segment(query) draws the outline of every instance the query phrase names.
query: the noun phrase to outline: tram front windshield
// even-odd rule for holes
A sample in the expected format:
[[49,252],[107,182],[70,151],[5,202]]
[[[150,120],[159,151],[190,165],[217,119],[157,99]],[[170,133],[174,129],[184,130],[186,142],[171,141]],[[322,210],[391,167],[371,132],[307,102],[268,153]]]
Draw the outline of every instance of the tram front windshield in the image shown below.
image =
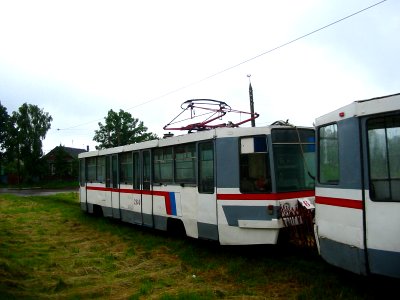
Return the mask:
[[305,190],[310,190],[314,189],[315,161],[315,137],[314,130],[293,128],[295,129],[276,129],[272,130],[273,157],[275,174],[276,188],[277,192],[283,192]]

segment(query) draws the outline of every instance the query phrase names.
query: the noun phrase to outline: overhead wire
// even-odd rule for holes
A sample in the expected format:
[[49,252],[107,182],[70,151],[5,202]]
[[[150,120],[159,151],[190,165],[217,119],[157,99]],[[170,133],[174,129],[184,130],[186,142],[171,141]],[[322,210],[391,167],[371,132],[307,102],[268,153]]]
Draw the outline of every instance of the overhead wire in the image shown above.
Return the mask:
[[[357,11],[339,19],[312,31],[302,35],[289,41],[279,45],[266,51],[254,56],[229,67],[214,73],[201,79],[192,82],[153,98],[126,109],[128,111],[155,101],[182,90],[212,78],[247,63],[265,55],[289,45],[307,37],[341,22],[357,15],[381,4],[389,0],[383,0],[367,7]],[[57,130],[68,130],[93,123],[98,121],[102,119],[98,119],[91,121],[62,129],[58,128]]]

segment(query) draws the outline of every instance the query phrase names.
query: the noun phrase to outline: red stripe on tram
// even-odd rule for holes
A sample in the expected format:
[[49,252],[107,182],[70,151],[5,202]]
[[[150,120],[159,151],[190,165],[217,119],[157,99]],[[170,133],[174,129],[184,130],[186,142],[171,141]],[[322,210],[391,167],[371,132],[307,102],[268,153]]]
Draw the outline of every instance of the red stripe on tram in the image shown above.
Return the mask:
[[217,199],[220,200],[280,200],[298,198],[308,197],[312,197],[316,194],[315,193],[312,189],[312,191],[291,192],[283,193],[273,193],[251,194],[217,194]]
[[322,204],[327,205],[341,207],[359,209],[363,209],[363,205],[361,200],[346,199],[340,198],[324,197],[320,196],[316,196],[315,202],[318,204]]
[[148,190],[128,189],[119,189],[115,188],[103,187],[87,186],[86,188],[87,190],[91,190],[109,192],[115,192],[133,194],[151,195],[164,197],[166,210],[167,214],[172,215],[172,209],[171,204],[170,193],[165,191],[154,191]]

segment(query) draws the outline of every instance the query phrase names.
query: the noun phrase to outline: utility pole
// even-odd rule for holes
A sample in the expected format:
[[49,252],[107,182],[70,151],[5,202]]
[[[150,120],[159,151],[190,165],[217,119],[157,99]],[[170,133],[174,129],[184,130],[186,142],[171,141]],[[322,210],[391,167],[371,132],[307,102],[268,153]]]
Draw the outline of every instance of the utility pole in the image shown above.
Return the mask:
[[251,74],[248,74],[247,76],[249,79],[249,90],[250,106],[251,117],[254,118],[251,121],[251,126],[254,127],[255,127],[254,110],[253,92],[253,91],[250,78],[251,76]]

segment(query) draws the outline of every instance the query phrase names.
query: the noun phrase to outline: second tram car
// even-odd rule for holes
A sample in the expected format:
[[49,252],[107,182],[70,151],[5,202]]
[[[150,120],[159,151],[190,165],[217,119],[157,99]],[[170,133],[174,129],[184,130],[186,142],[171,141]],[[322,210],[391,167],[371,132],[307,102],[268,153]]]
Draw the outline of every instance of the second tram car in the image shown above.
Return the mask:
[[329,263],[358,274],[376,274],[400,278],[400,93],[388,96],[355,102],[316,119],[318,173],[316,183],[315,229],[321,256]]
[[224,245],[267,244],[277,244],[279,232],[285,226],[281,213],[283,206],[295,209],[302,205],[313,207],[314,199],[315,141],[315,132],[313,128],[286,126],[268,126],[264,127],[234,128],[218,128],[134,144],[80,154],[80,204],[83,211],[114,218],[127,222],[164,230],[181,227],[188,237],[214,240]]

